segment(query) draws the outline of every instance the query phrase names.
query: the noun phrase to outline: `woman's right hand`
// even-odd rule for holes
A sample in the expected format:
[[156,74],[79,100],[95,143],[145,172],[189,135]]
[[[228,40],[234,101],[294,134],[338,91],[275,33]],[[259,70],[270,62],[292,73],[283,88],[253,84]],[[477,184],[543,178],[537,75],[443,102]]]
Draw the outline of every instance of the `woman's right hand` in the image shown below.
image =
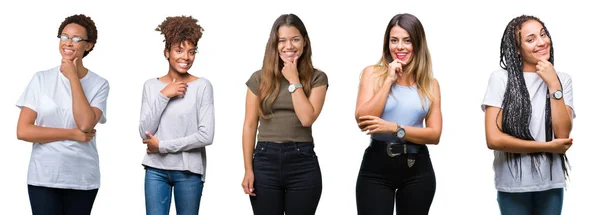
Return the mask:
[[396,59],[388,65],[388,76],[386,77],[387,81],[390,81],[395,82],[398,78],[402,76],[403,72],[402,67],[403,63],[400,60]]
[[246,171],[244,177],[242,184],[242,186],[244,190],[245,193],[251,196],[256,196],[256,194],[254,192],[254,175],[253,171]]
[[84,132],[78,129],[79,128],[74,128],[70,130],[72,130],[74,134],[73,136],[75,141],[82,142],[86,143],[90,141],[94,138],[96,131],[97,130],[93,129],[89,132]]
[[561,154],[565,154],[568,149],[572,146],[572,139],[563,138],[559,139],[555,139],[547,143],[550,145],[549,152],[554,153]]
[[182,97],[185,93],[187,89],[187,84],[181,81],[176,81],[174,78],[173,81],[166,86],[166,87],[161,90],[161,94],[162,94],[166,97],[171,98],[177,96],[178,96]]

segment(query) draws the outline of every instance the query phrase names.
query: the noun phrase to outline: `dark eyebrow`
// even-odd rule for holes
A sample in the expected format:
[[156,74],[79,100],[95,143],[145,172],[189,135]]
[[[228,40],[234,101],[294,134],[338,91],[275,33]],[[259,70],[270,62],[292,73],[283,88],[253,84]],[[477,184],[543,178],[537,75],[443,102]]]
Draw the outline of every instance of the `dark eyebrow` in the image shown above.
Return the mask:
[[[401,38],[401,40],[411,39],[410,36],[405,37]],[[390,39],[396,39],[400,40],[400,38],[393,36],[391,36]]]
[[70,36],[70,35],[66,33],[62,33],[59,35],[66,35],[68,37],[78,37],[83,38],[83,36],[78,35],[74,35]]
[[[301,38],[301,36],[295,36],[290,39],[292,39]],[[279,37],[278,39],[280,40],[284,39],[288,39],[284,37]]]

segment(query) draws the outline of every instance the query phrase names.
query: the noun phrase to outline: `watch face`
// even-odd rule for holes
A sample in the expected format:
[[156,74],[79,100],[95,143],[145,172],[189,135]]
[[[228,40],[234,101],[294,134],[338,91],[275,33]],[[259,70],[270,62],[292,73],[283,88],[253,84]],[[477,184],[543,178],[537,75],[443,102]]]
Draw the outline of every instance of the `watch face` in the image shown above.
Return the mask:
[[295,89],[294,85],[289,85],[288,90],[289,92],[293,92]]
[[562,91],[557,91],[554,93],[554,97],[557,99],[561,99],[563,96]]
[[397,132],[397,136],[400,138],[404,137],[405,133],[405,131],[406,130],[402,129]]

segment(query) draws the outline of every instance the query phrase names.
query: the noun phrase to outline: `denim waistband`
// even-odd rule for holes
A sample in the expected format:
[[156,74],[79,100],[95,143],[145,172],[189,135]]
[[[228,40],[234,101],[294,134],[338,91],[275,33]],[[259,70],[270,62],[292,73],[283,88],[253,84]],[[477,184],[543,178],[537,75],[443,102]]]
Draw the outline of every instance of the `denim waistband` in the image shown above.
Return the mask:
[[264,141],[258,141],[256,145],[256,148],[261,150],[272,149],[284,151],[289,151],[296,150],[300,148],[313,148],[315,143],[311,142],[283,142],[283,143]]

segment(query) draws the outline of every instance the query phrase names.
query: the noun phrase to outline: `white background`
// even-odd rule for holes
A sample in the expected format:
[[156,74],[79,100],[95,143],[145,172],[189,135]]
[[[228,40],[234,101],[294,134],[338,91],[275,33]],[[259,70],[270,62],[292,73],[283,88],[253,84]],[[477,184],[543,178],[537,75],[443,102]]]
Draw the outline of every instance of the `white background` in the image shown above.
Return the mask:
[[356,214],[355,199],[355,184],[364,149],[368,144],[368,137],[357,128],[353,117],[360,71],[366,66],[377,62],[381,55],[383,36],[387,23],[395,14],[408,12],[417,16],[424,26],[433,61],[434,74],[440,83],[442,95],[443,130],[439,146],[429,146],[437,180],[437,188],[430,214],[499,214],[492,168],[493,153],[486,146],[484,135],[484,115],[480,107],[490,73],[499,68],[499,49],[501,36],[507,23],[514,17],[523,14],[535,15],[545,22],[554,41],[556,70],[571,74],[574,85],[574,99],[577,116],[571,135],[575,145],[567,152],[573,168],[564,201],[563,214],[598,214],[598,143],[594,136],[599,118],[596,110],[598,67],[598,11],[588,1],[499,1],[489,2],[363,1],[359,3],[320,1],[172,1],[135,3],[127,1],[110,2],[66,1],[17,1],[0,3],[0,39],[2,46],[0,61],[3,77],[0,111],[1,140],[0,171],[0,209],[2,214],[31,214],[25,181],[32,144],[16,140],[16,127],[19,111],[14,105],[34,73],[59,65],[57,29],[65,17],[78,13],[89,15],[96,23],[99,32],[97,46],[84,61],[85,66],[108,80],[111,88],[108,100],[107,124],[97,126],[97,139],[101,169],[101,185],[92,214],[144,214],[144,172],[141,163],[145,150],[137,131],[143,81],[166,74],[169,66],[163,56],[163,36],[154,30],[167,16],[192,15],[206,31],[199,43],[199,52],[190,73],[208,78],[213,83],[216,109],[216,134],[213,145],[208,147],[208,172],[200,208],[201,214],[251,214],[250,202],[240,186],[244,171],[242,158],[241,139],[246,88],[245,81],[260,67],[272,23],[282,13],[295,13],[304,21],[312,42],[314,65],[328,74],[330,86],[322,113],[312,128],[323,177],[323,190],[317,214]]

